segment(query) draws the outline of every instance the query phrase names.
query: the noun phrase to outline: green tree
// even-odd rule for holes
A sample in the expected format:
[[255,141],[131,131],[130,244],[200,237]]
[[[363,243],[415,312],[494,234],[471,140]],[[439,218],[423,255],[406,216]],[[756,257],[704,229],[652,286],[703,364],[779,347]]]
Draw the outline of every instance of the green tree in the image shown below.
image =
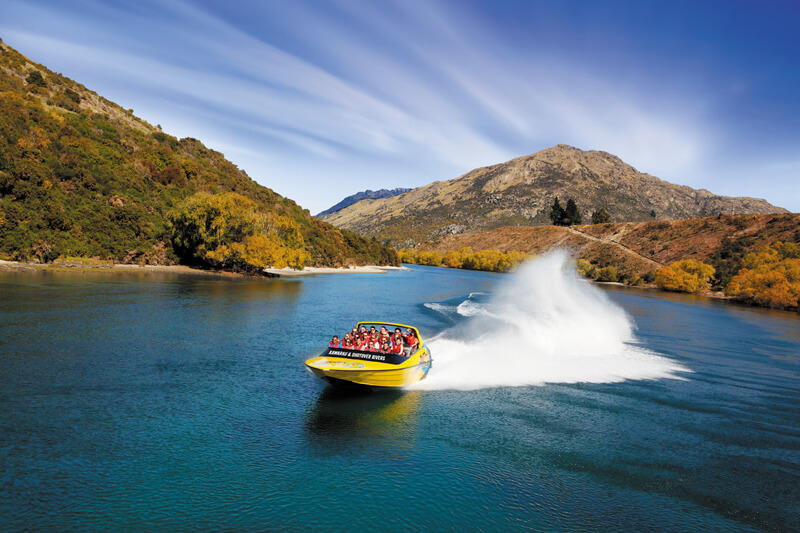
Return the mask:
[[38,70],[34,70],[27,76],[26,81],[30,85],[38,86],[39,87],[46,88],[47,84],[42,75]]
[[567,204],[565,211],[566,224],[567,226],[574,225],[578,225],[582,223],[582,216],[579,211],[576,202],[571,198],[569,198]]
[[566,225],[564,222],[566,213],[564,209],[561,205],[557,196],[555,199],[549,215],[553,225],[560,226]]
[[619,278],[617,270],[614,266],[609,265],[600,269],[597,273],[597,281],[604,282],[618,282]]
[[592,217],[592,224],[604,224],[610,222],[610,216],[608,212],[604,208],[600,208],[600,209],[593,212]]

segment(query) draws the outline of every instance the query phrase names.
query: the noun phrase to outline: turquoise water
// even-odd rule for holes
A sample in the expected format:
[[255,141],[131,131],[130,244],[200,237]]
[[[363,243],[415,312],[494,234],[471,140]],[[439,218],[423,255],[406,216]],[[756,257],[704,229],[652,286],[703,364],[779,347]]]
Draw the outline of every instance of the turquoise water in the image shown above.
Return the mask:
[[[800,522],[800,319],[797,314],[759,310],[703,299],[616,288],[598,291],[574,281],[562,288],[560,278],[521,281],[513,276],[413,267],[410,271],[309,277],[299,280],[256,280],[149,274],[8,273],[0,275],[0,530],[111,530],[362,531],[377,530],[503,531],[793,531]],[[427,390],[363,394],[341,392],[308,375],[301,362],[361,318],[395,320],[418,325],[435,357]],[[477,346],[502,369],[494,373],[469,351]],[[503,324],[516,312],[527,317],[522,326]],[[536,339],[516,338],[515,330],[536,330]],[[536,293],[537,309],[527,309],[524,294]],[[589,337],[593,360],[577,340]],[[508,319],[509,302],[519,306]]]

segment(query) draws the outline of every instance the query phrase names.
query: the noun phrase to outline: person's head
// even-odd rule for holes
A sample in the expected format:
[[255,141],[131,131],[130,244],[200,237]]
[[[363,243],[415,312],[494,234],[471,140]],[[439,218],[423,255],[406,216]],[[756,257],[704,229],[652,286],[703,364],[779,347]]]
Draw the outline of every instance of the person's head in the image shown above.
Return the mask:
[[351,333],[353,334],[357,333],[358,330],[357,327],[353,327]]
[[336,342],[340,339],[337,338],[339,337],[335,335],[332,337],[332,341]]
[[395,335],[400,335],[401,333],[401,329],[396,327],[394,331]]

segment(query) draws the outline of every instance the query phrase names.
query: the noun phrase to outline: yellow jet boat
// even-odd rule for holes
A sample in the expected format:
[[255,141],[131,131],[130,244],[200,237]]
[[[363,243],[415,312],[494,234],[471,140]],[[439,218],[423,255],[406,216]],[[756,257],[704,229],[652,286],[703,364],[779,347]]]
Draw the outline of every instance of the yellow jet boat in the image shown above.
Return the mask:
[[413,349],[406,345],[403,354],[386,353],[331,347],[319,355],[305,361],[306,367],[312,374],[336,385],[357,385],[380,388],[400,388],[424,379],[433,364],[429,350],[423,343],[418,331],[415,327],[401,324],[382,322],[358,322],[357,327],[360,332],[362,326],[368,328],[373,327],[401,328],[401,331],[412,332],[419,341]]

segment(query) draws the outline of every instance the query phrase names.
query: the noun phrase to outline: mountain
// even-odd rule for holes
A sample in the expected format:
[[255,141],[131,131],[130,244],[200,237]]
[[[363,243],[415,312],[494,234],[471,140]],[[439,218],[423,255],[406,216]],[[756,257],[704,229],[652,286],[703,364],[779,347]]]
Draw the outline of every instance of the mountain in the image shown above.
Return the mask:
[[390,198],[363,201],[322,217],[330,223],[382,241],[389,240],[397,246],[412,247],[444,235],[481,231],[500,227],[550,224],[549,215],[554,198],[560,198],[563,206],[568,198],[574,198],[586,221],[595,210],[606,209],[613,222],[686,219],[718,214],[769,213],[787,213],[785,209],[776,207],[763,200],[751,198],[734,198],[715,195],[707,191],[672,184],[636,170],[616,156],[600,151],[585,151],[566,145],[558,145],[534,154],[489,167],[478,168],[455,179],[436,182]]
[[[33,62],[0,40],[0,257],[7,259],[48,261],[60,256],[96,257],[113,261],[164,264],[182,261],[206,263],[223,269],[249,257],[286,263],[280,254],[289,254],[293,265],[397,264],[395,251],[319,220],[290,200],[257,183],[222,155],[190,137],[178,139],[135,116],[132,109],[123,109],[80,84]],[[179,221],[181,246],[173,246]],[[232,209],[220,211],[220,205],[240,208],[234,218]]]
[[315,216],[320,217],[342,209],[364,199],[372,199],[387,198],[398,195],[411,190],[410,188],[396,188],[394,189],[381,189],[377,191],[368,190],[360,192],[345,198],[341,201],[330,208],[319,213]]

